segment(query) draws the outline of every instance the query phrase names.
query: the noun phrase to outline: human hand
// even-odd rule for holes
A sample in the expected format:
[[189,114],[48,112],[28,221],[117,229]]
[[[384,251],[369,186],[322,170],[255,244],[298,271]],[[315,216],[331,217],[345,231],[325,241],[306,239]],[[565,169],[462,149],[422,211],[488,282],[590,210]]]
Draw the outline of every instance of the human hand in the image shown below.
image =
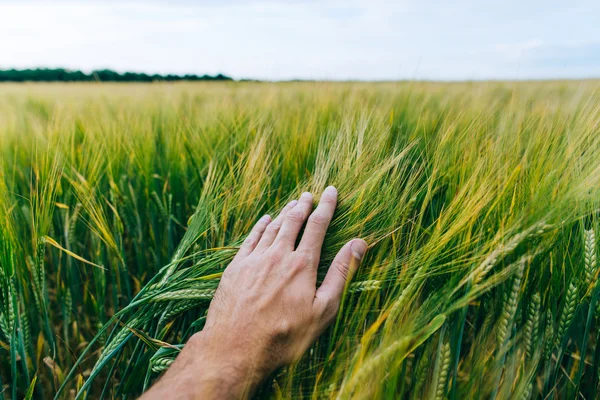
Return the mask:
[[[366,241],[354,238],[338,252],[320,287],[316,289],[317,271],[322,245],[337,203],[337,190],[329,186],[323,193],[318,207],[312,213],[313,199],[310,193],[303,193],[299,200],[289,203],[273,221],[268,215],[259,220],[240,248],[236,256],[225,270],[208,312],[205,328],[190,339],[173,365],[156,386],[175,385],[171,390],[180,390],[187,375],[194,385],[184,397],[221,398],[243,398],[251,395],[259,383],[277,368],[296,361],[335,318],[346,282],[352,277],[367,248]],[[297,239],[305,222],[307,226],[297,247]]]

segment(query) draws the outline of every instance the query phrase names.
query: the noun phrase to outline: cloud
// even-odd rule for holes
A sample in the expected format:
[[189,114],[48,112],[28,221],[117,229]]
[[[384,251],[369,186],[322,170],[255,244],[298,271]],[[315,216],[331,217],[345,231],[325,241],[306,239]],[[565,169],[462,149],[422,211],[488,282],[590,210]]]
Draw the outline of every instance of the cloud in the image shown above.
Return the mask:
[[112,0],[86,2],[59,0],[55,2],[0,0],[0,67],[61,66],[86,70],[101,68],[166,73],[224,73],[238,78],[247,77],[266,79],[312,78],[321,79],[464,79],[554,77],[589,75],[597,65],[600,34],[595,16],[600,13],[600,3],[589,0],[572,0],[572,5],[551,0],[551,7],[541,0],[533,0],[525,5],[516,0],[481,2],[462,0],[450,3],[433,0],[426,5],[416,0],[320,0],[174,0],[170,2],[131,0],[124,2]]
[[583,43],[541,46],[537,47],[529,51],[528,57],[531,63],[536,65],[553,67],[560,66],[569,66],[586,67],[595,68],[596,72],[600,72],[600,42],[594,42],[590,43]]
[[543,46],[543,41],[539,39],[531,39],[526,41],[517,43],[509,44],[499,44],[495,47],[497,52],[511,58],[516,58],[521,57],[532,50],[539,48]]

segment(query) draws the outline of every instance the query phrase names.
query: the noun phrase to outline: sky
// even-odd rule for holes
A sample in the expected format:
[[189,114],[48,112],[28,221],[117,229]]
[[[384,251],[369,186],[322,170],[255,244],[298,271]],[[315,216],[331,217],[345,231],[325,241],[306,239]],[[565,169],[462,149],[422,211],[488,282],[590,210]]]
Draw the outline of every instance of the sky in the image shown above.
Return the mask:
[[0,68],[62,67],[87,71],[108,68],[123,72],[222,74],[234,77],[273,80],[300,79],[338,80],[390,80],[413,79],[446,80],[582,78],[600,77],[600,0],[506,0],[502,1],[430,0],[283,0],[279,1],[221,0],[120,1],[116,0],[75,1],[0,0]]

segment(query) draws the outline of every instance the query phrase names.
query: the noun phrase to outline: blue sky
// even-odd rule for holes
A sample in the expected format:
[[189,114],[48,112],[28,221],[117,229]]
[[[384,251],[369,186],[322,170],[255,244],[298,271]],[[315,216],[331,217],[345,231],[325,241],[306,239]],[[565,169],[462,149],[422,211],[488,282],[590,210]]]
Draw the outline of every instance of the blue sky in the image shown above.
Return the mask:
[[531,79],[600,77],[600,1],[511,0],[499,1],[338,0],[330,1],[172,0],[168,2],[56,0],[52,1],[0,0],[0,68],[48,66],[88,70],[103,68],[163,73],[224,73],[237,78],[278,79],[358,79],[371,80],[420,79],[454,80],[477,79]]

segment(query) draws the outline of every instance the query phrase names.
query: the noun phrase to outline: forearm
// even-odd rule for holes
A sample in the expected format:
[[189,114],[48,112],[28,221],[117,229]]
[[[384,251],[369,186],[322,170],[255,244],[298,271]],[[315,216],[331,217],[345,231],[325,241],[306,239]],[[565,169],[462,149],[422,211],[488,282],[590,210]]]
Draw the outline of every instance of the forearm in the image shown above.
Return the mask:
[[264,374],[260,372],[251,356],[245,348],[240,350],[220,348],[218,343],[223,343],[223,338],[211,338],[209,334],[201,332],[192,336],[173,364],[164,375],[141,399],[146,400],[186,399],[241,399],[250,397],[262,379]]

